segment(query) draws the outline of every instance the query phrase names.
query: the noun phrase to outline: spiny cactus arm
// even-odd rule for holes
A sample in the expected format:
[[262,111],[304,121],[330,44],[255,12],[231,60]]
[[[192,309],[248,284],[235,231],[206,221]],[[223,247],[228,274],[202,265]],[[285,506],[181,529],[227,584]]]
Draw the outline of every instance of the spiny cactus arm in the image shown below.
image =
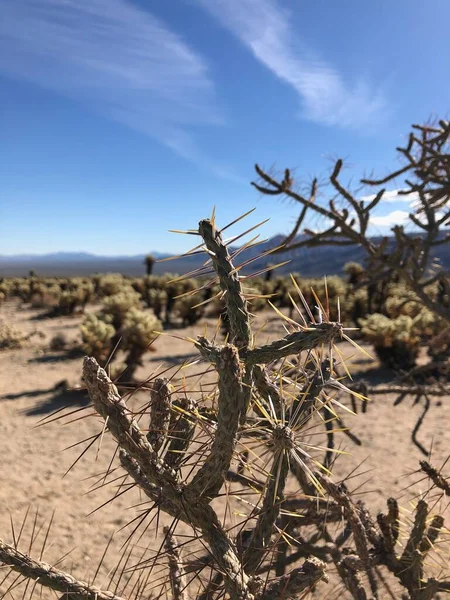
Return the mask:
[[120,452],[120,460],[123,467],[150,499],[158,503],[159,507],[173,517],[179,519],[201,531],[205,540],[210,546],[212,555],[224,574],[226,586],[233,600],[240,600],[241,596],[247,600],[253,600],[251,595],[246,596],[248,589],[249,578],[244,573],[234,545],[221,526],[213,509],[206,503],[184,495],[180,497],[180,503],[178,504],[164,494],[155,486],[149,483],[136,461],[130,457],[123,451]]
[[40,585],[61,593],[72,600],[126,600],[111,592],[103,591],[96,587],[82,581],[76,579],[70,575],[62,571],[57,569],[46,563],[33,559],[27,555],[22,553],[12,546],[5,543],[0,538],[0,562],[6,566],[19,573],[26,578],[37,581]]
[[395,548],[398,538],[400,526],[398,502],[394,499],[389,497],[388,502],[388,515],[381,513],[377,515],[377,522],[382,535],[383,550],[390,564],[394,566],[395,569],[399,568],[398,559],[395,552]]
[[170,467],[175,469],[179,468],[180,464],[186,456],[186,452],[191,442],[195,432],[196,422],[194,412],[197,408],[196,402],[188,398],[182,398],[172,405],[174,409],[170,425],[169,435],[170,441],[164,459],[165,463]]
[[443,517],[439,515],[435,515],[432,520],[427,530],[426,534],[423,538],[419,547],[419,550],[424,557],[433,547],[438,538],[441,531],[444,525],[444,521]]
[[361,517],[360,512],[354,504],[344,485],[337,485],[326,475],[319,472],[314,472],[315,476],[327,493],[332,497],[334,501],[342,507],[345,517],[348,521],[352,530],[353,535],[357,552],[364,565],[369,565],[370,561],[369,548],[368,550],[369,541],[368,541],[366,528]]
[[282,396],[278,387],[271,379],[266,367],[256,364],[253,370],[254,382],[257,390],[260,395],[260,397],[266,404],[271,403],[277,416],[281,416],[281,408],[284,401]]
[[[400,568],[396,574],[412,594],[413,590],[421,587],[424,575],[424,562],[426,551],[423,555],[420,551],[421,546],[427,549],[428,541],[425,536],[428,513],[428,503],[423,500],[419,500],[416,507],[414,522],[403,552],[399,560]],[[439,531],[433,531],[432,537],[437,537]]]
[[220,354],[221,347],[217,345],[212,344],[208,339],[202,336],[198,336],[195,346],[203,357],[204,358],[213,364],[216,364],[219,358]]
[[[155,484],[150,483],[143,473],[138,464],[134,459],[127,454],[125,450],[121,449],[119,451],[119,458],[121,465],[144,493],[151,499],[159,503],[161,498],[160,489]],[[168,510],[166,511],[170,513],[172,511]]]
[[419,548],[425,534],[426,528],[426,523],[428,515],[428,504],[423,500],[419,500],[416,509],[414,521],[411,531],[400,560],[404,567],[410,566],[412,556]]
[[147,435],[147,439],[156,453],[163,445],[167,437],[171,416],[171,407],[172,403],[171,396],[171,392],[168,380],[164,378],[157,378],[152,382],[150,394],[151,401],[150,406],[150,427]]
[[298,599],[300,593],[313,588],[320,580],[327,582],[327,577],[325,573],[325,564],[321,561],[317,559],[309,559],[304,562],[302,566],[293,570],[288,574],[278,578],[270,584],[258,598],[258,600],[272,600],[277,599],[290,600],[294,600]]
[[[199,530],[210,547],[214,557],[224,574],[227,590],[233,600],[253,600],[253,596],[248,590],[249,579],[243,571],[235,546],[222,527],[215,512],[205,500],[201,501],[195,487],[190,489],[184,488],[178,483],[173,472],[158,457],[140,430],[119,394],[105,372],[94,359],[85,357],[83,372],[88,391],[96,409],[104,419],[108,418],[108,428],[126,454],[134,460],[139,469],[139,475],[145,477],[146,484],[155,485],[161,490],[162,508],[173,516],[182,520]],[[148,490],[153,500],[153,490],[151,486]],[[133,476],[132,469],[128,473]]]
[[407,270],[405,269],[401,271],[404,276],[406,281],[411,288],[417,295],[424,306],[450,323],[450,308],[449,308],[437,301],[433,300],[429,293],[424,289],[424,285],[409,274]]
[[188,486],[188,493],[195,496],[212,499],[222,487],[226,473],[229,469],[236,442],[236,436],[242,414],[245,412],[247,392],[243,383],[243,371],[237,349],[233,346],[227,344],[219,350],[216,362],[216,368],[219,375],[218,388],[219,392],[218,405],[218,420],[214,440],[210,452],[202,466]]
[[184,506],[190,523],[201,531],[205,540],[208,544],[212,554],[220,570],[224,574],[225,586],[232,600],[254,600],[254,595],[251,590],[252,586],[252,581],[243,569],[242,564],[238,556],[236,547],[223,528],[216,514],[210,505],[203,501],[199,501],[198,497],[188,497],[184,494]]
[[241,355],[245,361],[247,365],[264,364],[307,350],[313,349],[322,344],[328,343],[333,340],[342,336],[342,326],[338,323],[325,323],[317,324],[296,332],[289,334],[283,338],[266,345],[251,349]]
[[368,600],[368,596],[360,576],[358,572],[359,568],[358,561],[360,561],[359,557],[355,556],[347,556],[340,561],[338,557],[340,553],[336,550],[332,555],[339,575],[354,599],[355,600]]
[[445,495],[450,496],[450,485],[446,478],[440,472],[427,461],[423,460],[419,463],[422,471],[429,477],[436,487],[444,491]]
[[148,481],[162,487],[174,490],[179,487],[175,472],[167,467],[154,450],[138,426],[126,404],[119,394],[116,387],[111,381],[104,370],[98,364],[96,360],[90,357],[85,357],[83,365],[83,376],[90,397],[96,410],[107,422],[107,428],[123,450],[136,461]]
[[223,242],[220,233],[208,218],[199,222],[199,232],[203,239],[211,257],[214,268],[219,278],[220,287],[225,293],[224,299],[228,317],[230,321],[231,337],[230,341],[239,348],[246,348],[250,343],[252,338],[247,303],[243,293],[237,272],[235,271],[226,246]]
[[248,545],[244,555],[244,568],[251,573],[255,571],[267,552],[267,548],[274,530],[276,522],[279,516],[282,502],[284,497],[284,490],[289,470],[289,461],[287,453],[285,449],[282,448],[277,450],[273,460],[272,468],[259,515]]
[[189,600],[189,595],[187,591],[187,583],[182,559],[177,541],[169,527],[164,527],[163,531],[166,537],[165,542],[165,547],[168,559],[169,567],[169,575],[173,599],[174,600]]

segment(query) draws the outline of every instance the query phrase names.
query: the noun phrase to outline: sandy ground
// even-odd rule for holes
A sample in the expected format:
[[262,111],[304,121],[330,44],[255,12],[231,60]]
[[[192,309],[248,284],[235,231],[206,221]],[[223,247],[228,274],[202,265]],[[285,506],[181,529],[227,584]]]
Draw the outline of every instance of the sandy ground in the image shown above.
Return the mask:
[[[0,309],[0,317],[26,332],[37,330],[43,334],[43,338],[34,338],[26,348],[0,352],[0,455],[0,538],[10,543],[21,536],[19,547],[28,553],[31,537],[35,537],[30,553],[40,557],[49,521],[52,528],[45,543],[44,559],[54,563],[69,553],[59,566],[86,580],[92,580],[105,547],[114,533],[113,541],[95,581],[100,587],[108,582],[108,572],[117,563],[117,557],[134,526],[122,528],[140,514],[140,499],[134,489],[90,515],[93,511],[111,498],[122,480],[90,492],[97,485],[108,466],[115,447],[111,439],[105,434],[98,457],[96,443],[68,474],[63,476],[88,443],[62,450],[99,432],[103,426],[97,417],[77,419],[91,411],[86,410],[69,418],[41,427],[36,426],[58,408],[79,409],[87,402],[82,393],[57,390],[54,385],[66,379],[72,387],[80,382],[82,355],[65,351],[49,351],[49,342],[55,334],[63,333],[69,342],[79,342],[79,318],[42,318],[45,311],[25,309],[15,302],[7,302]],[[374,512],[383,508],[386,497],[396,496],[406,510],[411,507],[410,500],[427,489],[427,483],[415,472],[423,456],[411,440],[411,432],[423,409],[423,405],[413,405],[413,397],[394,408],[395,395],[378,396],[370,403],[366,414],[345,415],[345,422],[363,443],[359,448],[344,438],[343,443],[349,454],[339,457],[335,470],[337,480],[361,465],[349,483],[350,488],[356,490]],[[435,398],[418,436],[423,446],[432,449],[432,462],[439,467],[448,456],[450,444],[450,398]],[[192,346],[186,341],[163,335],[156,344],[157,351],[148,354],[137,376],[143,380],[150,376],[159,365],[174,365],[193,357]],[[380,383],[388,381],[389,374],[380,369],[377,363],[361,355],[348,360],[356,377],[364,373],[369,380]],[[136,547],[143,552],[146,545],[156,549],[162,540],[160,527],[158,537],[153,525],[143,535]],[[28,598],[31,590],[20,586],[11,590],[5,598]],[[152,574],[155,597],[167,597],[161,590],[159,567]],[[195,336],[199,327],[169,331],[176,336]],[[281,327],[271,322],[266,332],[269,338],[282,332]],[[11,575],[0,587],[1,594],[15,581]],[[332,597],[332,591],[327,585],[316,597]],[[147,396],[142,394],[135,401],[143,405]],[[20,534],[21,524],[28,510],[27,521]],[[43,592],[42,598],[56,598],[49,592]],[[126,578],[124,574],[118,588],[120,593]],[[128,561],[128,565],[137,561],[135,553]],[[347,347],[343,347],[344,353],[355,354]]]

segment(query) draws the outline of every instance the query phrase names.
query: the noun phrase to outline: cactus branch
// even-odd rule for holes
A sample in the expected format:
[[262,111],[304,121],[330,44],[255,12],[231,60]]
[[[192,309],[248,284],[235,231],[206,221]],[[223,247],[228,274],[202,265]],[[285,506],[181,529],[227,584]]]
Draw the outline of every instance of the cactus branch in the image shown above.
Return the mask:
[[217,427],[214,440],[209,454],[201,468],[188,486],[188,493],[204,497],[212,497],[217,494],[222,486],[232,458],[236,442],[236,435],[242,414],[245,410],[245,401],[247,393],[242,383],[243,373],[236,347],[227,344],[218,352],[216,366],[219,376],[218,389],[219,387],[218,416]]
[[5,543],[0,538],[0,562],[29,579],[37,581],[42,586],[67,595],[74,600],[126,600],[111,592],[103,591],[96,587],[82,581],[76,579],[70,575],[43,562],[35,560],[19,551],[15,548]]
[[199,222],[199,232],[212,259],[213,264],[219,278],[220,287],[225,293],[224,297],[231,330],[231,342],[239,348],[247,348],[251,341],[251,333],[248,308],[247,303],[243,294],[238,275],[234,270],[226,245],[222,241],[221,234],[210,220],[206,219]]
[[164,527],[164,533],[166,537],[165,544],[165,548],[167,553],[169,565],[169,575],[172,593],[174,600],[189,600],[189,596],[187,590],[187,584],[182,560],[176,538],[168,527]]
[[337,323],[321,323],[299,331],[289,334],[283,338],[266,345],[254,348],[243,354],[243,357],[247,364],[266,364],[276,360],[308,350],[315,348],[320,345],[330,342],[342,336],[342,326]]
[[302,566],[293,570],[288,574],[277,579],[271,583],[260,597],[259,600],[271,600],[281,598],[284,600],[296,600],[301,592],[312,589],[320,580],[327,581],[325,573],[325,565],[322,561],[315,559],[309,559],[304,562]]

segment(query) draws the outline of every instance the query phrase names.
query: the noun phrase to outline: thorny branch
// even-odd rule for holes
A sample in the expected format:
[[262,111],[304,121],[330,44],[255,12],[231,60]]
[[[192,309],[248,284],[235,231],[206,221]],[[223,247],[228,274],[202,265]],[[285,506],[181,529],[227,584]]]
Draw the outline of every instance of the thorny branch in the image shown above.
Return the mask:
[[[413,202],[408,222],[421,231],[420,235],[410,235],[404,225],[395,225],[392,230],[393,238],[384,237],[377,239],[368,237],[368,228],[373,211],[384,198],[385,188],[381,189],[369,198],[359,199],[339,181],[344,161],[338,159],[328,181],[336,195],[328,201],[328,206],[317,203],[317,183],[315,179],[310,195],[306,197],[294,190],[294,182],[290,171],[286,168],[283,179],[275,178],[256,164],[255,169],[261,181],[251,183],[259,192],[272,196],[285,195],[302,206],[300,215],[292,231],[284,240],[284,246],[276,251],[283,252],[299,248],[329,245],[357,245],[365,250],[369,282],[395,273],[416,293],[423,305],[440,317],[450,321],[450,306],[441,300],[432,298],[428,292],[430,285],[438,283],[448,297],[450,290],[450,275],[445,269],[432,267],[433,248],[450,242],[450,234],[443,230],[450,225],[450,122],[441,120],[437,127],[414,125],[406,147],[396,149],[406,162],[405,166],[379,179],[369,178],[360,180],[363,185],[376,186],[387,184],[401,176],[405,176],[405,186],[398,193],[409,197]],[[325,219],[331,224],[318,232],[303,228],[304,240],[296,237],[308,215],[315,215]]]

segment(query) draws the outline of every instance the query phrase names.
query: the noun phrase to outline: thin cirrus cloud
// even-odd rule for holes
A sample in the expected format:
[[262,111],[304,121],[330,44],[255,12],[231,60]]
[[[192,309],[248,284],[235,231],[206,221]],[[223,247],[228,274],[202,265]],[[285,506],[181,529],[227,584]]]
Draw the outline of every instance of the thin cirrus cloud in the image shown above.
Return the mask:
[[290,23],[289,15],[276,0],[190,0],[207,11],[238,38],[252,53],[255,57],[281,80],[290,85],[300,97],[303,117],[319,124],[347,128],[355,128],[382,122],[389,113],[387,103],[381,91],[374,89],[363,79],[357,80],[353,86],[348,85],[334,66],[316,57],[311,51],[300,45],[296,39],[296,33]]
[[224,177],[232,176],[223,166],[214,163],[200,151],[190,130],[195,125],[223,125],[223,119],[218,110],[216,94],[204,59],[163,23],[148,12],[139,9],[127,0],[4,0],[0,0],[2,16],[0,23],[0,72],[11,77],[30,81],[44,88],[51,89],[84,104],[89,109],[140,132],[154,137],[188,160],[199,163]]

